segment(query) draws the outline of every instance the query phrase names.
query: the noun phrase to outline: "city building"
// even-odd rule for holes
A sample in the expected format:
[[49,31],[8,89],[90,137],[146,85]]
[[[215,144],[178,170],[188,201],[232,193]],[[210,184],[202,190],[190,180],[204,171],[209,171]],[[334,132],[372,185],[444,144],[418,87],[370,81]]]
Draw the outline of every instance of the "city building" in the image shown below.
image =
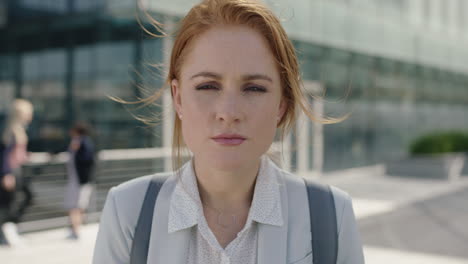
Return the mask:
[[[305,86],[312,94],[325,92],[324,100],[312,100],[317,111],[334,118],[350,114],[348,119],[338,124],[322,126],[301,121],[285,143],[287,165],[300,171],[339,169],[371,165],[407,156],[410,141],[423,133],[440,130],[468,130],[468,16],[468,2],[463,0],[269,0],[267,2],[281,18],[298,51]],[[166,148],[171,147],[172,114],[163,114],[162,109],[170,109],[170,95],[166,92],[159,105],[148,109],[139,109],[110,100],[110,96],[130,100],[147,96],[164,85],[164,69],[171,46],[171,36],[161,38],[148,36],[142,28],[158,33],[149,23],[148,14],[164,24],[170,33],[178,20],[197,0],[139,0],[139,9],[136,0],[7,0],[0,3],[0,120],[4,120],[9,102],[16,97],[23,97],[32,101],[36,110],[35,119],[30,129],[32,151],[62,152],[66,147],[68,129],[75,120],[87,120],[95,129],[99,149]],[[165,118],[157,125],[148,128],[132,115],[147,115]]]

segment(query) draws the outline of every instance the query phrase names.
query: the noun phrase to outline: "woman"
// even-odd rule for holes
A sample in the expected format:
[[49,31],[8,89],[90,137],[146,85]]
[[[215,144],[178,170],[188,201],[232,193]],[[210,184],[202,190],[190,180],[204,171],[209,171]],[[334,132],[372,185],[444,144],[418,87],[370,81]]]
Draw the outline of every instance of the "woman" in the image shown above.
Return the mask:
[[[273,140],[277,129],[282,135],[293,125],[299,107],[313,119],[301,89],[299,68],[293,47],[279,21],[265,6],[254,0],[206,0],[192,8],[182,21],[174,42],[167,81],[170,85],[176,114],[174,133],[174,162],[179,163],[181,147],[186,146],[194,155],[175,173],[171,173],[160,189],[154,209],[149,240],[146,263],[313,263],[307,192],[304,181],[280,169],[265,155]],[[109,193],[104,208],[94,254],[94,263],[130,263],[130,252],[133,252],[135,230],[147,187],[153,175],[130,181],[112,189]],[[336,263],[363,263],[362,248],[355,221],[350,198],[338,189],[333,189],[338,229],[338,254]]]
[[92,192],[91,177],[93,172],[95,155],[94,146],[89,136],[89,131],[88,126],[82,123],[77,123],[70,131],[71,140],[69,148],[69,154],[70,156],[67,165],[67,169],[68,181],[65,196],[65,207],[68,211],[71,227],[71,231],[67,238],[75,240],[79,238],[79,229],[83,221],[83,216],[89,204],[90,198]]
[[[27,150],[28,138],[26,132],[26,128],[32,120],[33,116],[33,106],[29,101],[22,99],[15,99],[11,105],[7,122],[6,127],[2,135],[2,152],[2,170],[0,173],[0,223],[2,231],[7,243],[11,246],[21,245],[22,241],[18,235],[16,224],[19,222],[27,207],[31,204],[32,196],[28,181],[21,176],[21,167],[28,159],[28,154]],[[12,208],[15,202],[16,191],[22,192],[24,197],[17,209]]]

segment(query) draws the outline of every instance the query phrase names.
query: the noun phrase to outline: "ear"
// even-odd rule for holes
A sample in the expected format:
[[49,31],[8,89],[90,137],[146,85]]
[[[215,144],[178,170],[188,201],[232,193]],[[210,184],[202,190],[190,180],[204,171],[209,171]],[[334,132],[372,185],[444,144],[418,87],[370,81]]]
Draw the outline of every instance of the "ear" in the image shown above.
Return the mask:
[[278,124],[283,117],[286,112],[287,108],[287,103],[285,99],[283,97],[280,102],[278,114]]
[[181,102],[181,98],[180,87],[179,83],[177,79],[173,79],[171,82],[171,87],[173,104],[178,116],[180,116],[182,112],[181,111],[182,107]]

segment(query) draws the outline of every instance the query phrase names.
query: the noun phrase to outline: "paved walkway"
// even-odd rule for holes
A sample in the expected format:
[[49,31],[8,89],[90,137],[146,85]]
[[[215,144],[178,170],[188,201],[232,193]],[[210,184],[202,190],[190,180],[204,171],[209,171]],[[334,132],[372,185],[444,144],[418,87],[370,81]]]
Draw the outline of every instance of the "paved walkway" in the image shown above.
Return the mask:
[[[83,228],[82,239],[79,241],[69,241],[65,240],[66,230],[64,229],[28,234],[24,236],[28,243],[28,247],[12,249],[0,247],[0,258],[3,264],[65,264],[78,264],[91,263],[93,247],[97,229],[97,224],[92,224]],[[428,254],[368,246],[364,246],[366,264],[396,264],[464,264],[468,263],[468,259],[454,258],[432,254]]]
[[[408,207],[422,202],[441,203],[441,201],[450,201],[449,207],[456,200],[433,200],[439,197],[445,197],[452,194],[468,194],[468,176],[454,182],[431,180],[422,180],[392,177],[379,175],[362,174],[357,171],[351,171],[345,174],[327,177],[325,181],[347,191],[353,198],[356,215],[363,233],[365,257],[368,264],[384,264],[388,263],[409,264],[464,264],[468,263],[468,257],[442,252],[430,252],[426,249],[415,248],[401,242],[390,236],[398,245],[390,243],[385,244],[388,234],[384,234],[376,240],[368,234],[369,226],[383,217],[387,219],[386,214],[395,214],[408,210]],[[18,264],[45,263],[50,264],[61,263],[90,263],[97,230],[97,224],[90,224],[82,228],[82,238],[78,241],[69,241],[64,238],[67,234],[66,229],[61,229],[25,234],[24,238],[27,245],[21,248],[12,248],[0,247],[0,257],[2,264]],[[468,208],[456,208],[458,213],[468,218]],[[383,223],[390,226],[380,228],[382,229],[395,228],[389,223]],[[448,238],[442,243],[456,243]],[[462,196],[453,196],[453,199],[458,199]],[[406,221],[420,221],[415,218]],[[446,221],[450,221],[450,215],[448,215]],[[449,226],[451,222],[443,222]],[[462,245],[468,249],[468,244]],[[402,222],[396,222],[400,226]]]

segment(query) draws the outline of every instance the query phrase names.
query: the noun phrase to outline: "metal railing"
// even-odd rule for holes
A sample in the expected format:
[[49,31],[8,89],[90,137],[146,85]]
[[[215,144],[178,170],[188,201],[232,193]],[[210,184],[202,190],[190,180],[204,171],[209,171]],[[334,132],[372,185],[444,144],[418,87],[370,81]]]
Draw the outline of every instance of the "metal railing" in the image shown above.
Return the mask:
[[[24,166],[22,171],[24,179],[29,182],[33,193],[33,201],[31,206],[27,208],[26,212],[19,226],[20,230],[24,232],[60,227],[68,225],[67,211],[64,204],[67,181],[66,163],[67,155],[64,153],[50,159],[47,154],[36,154],[32,162]],[[103,207],[108,192],[110,188],[126,181],[142,176],[164,171],[169,168],[164,167],[165,159],[169,158],[168,152],[161,149],[152,149],[140,150],[129,150],[103,151],[99,156],[94,176],[94,189],[87,212],[89,216],[88,221],[92,222],[98,220],[101,211]],[[17,202],[23,198],[19,192]]]
[[[22,175],[30,183],[33,194],[33,203],[26,211],[19,226],[21,232],[34,231],[69,226],[67,212],[64,204],[67,181],[66,163],[68,159],[68,153],[62,153],[52,156],[46,153],[34,153],[31,157],[29,163],[23,166]],[[99,152],[94,179],[94,189],[87,212],[87,222],[93,222],[98,221],[109,189],[126,181],[142,176],[170,170],[171,148],[149,148],[147,149],[130,149],[104,150]],[[282,148],[280,142],[274,142],[269,152],[274,161],[282,167],[289,162],[289,157],[282,157],[280,153]],[[289,154],[289,147],[285,145],[284,152]],[[18,202],[23,198],[18,195]]]

